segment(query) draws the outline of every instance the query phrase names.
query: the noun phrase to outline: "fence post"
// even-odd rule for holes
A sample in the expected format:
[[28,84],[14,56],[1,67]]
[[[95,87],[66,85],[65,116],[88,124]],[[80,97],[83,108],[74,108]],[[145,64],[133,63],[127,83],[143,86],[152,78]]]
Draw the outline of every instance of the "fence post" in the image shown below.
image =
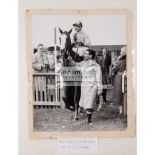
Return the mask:
[[[56,33],[56,26],[54,29],[54,45],[55,59],[55,70],[56,70],[57,56],[57,49],[56,48],[57,42],[56,38],[57,40],[56,36],[57,38]],[[58,96],[57,91],[57,76],[55,73],[55,96],[56,94],[55,98],[56,96],[56,103],[57,101]]]

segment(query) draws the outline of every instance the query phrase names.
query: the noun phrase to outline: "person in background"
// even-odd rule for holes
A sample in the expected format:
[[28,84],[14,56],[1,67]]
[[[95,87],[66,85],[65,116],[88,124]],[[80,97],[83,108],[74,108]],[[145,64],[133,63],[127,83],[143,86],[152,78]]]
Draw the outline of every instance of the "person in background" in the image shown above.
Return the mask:
[[[115,50],[114,52],[114,56],[112,60],[112,67],[110,68],[114,68],[115,68],[117,60],[120,55],[120,50]],[[111,69],[111,74],[112,76],[111,81],[113,87],[114,85],[114,83],[115,79],[114,81],[115,77],[115,74],[112,69]]]
[[56,101],[55,86],[55,74],[54,76],[55,70],[55,60],[54,47],[48,47],[47,56],[48,66],[47,73],[51,73],[50,75],[46,77],[48,87],[47,92],[48,101]]
[[112,59],[111,52],[113,51],[107,50],[106,59],[105,61],[107,70],[109,71],[107,71],[108,75],[107,78],[109,79],[109,83],[107,84],[111,84],[111,70],[112,66],[111,68],[112,64]]
[[[102,82],[103,86],[109,84],[110,83],[109,76],[109,68],[111,64],[111,57],[106,48],[103,47],[96,57],[96,62],[100,65],[102,73]],[[102,104],[106,104],[107,100],[106,96],[107,92],[107,88],[105,88],[103,87],[103,94],[102,92],[103,99],[103,103],[100,103],[98,108],[98,112],[102,107]]]
[[84,61],[83,61],[79,63],[74,62],[70,57],[70,61],[72,65],[73,66],[74,66],[82,72],[82,78],[81,91],[81,95],[79,103],[80,108],[84,108],[86,110],[87,114],[87,123],[90,125],[92,125],[92,115],[94,108],[94,107],[96,103],[96,95],[101,95],[102,93],[102,78],[101,69],[100,65],[96,63],[94,59],[95,57],[95,51],[88,49],[84,51]]
[[[59,64],[57,63],[63,63],[62,60],[62,55],[59,47],[56,47],[56,51],[54,50],[54,46],[50,47],[49,46],[47,54],[48,66],[48,72],[54,72],[55,71],[55,67]],[[55,51],[56,53],[56,59],[55,56]],[[55,61],[57,61],[56,64],[55,66]]]
[[[32,62],[32,66],[34,70],[34,73],[46,73],[48,68],[48,60],[46,51],[43,44],[39,44],[37,50],[38,51],[34,54],[33,55]],[[34,91],[39,93],[36,93],[40,95],[36,95],[36,99],[37,98],[41,99],[44,93],[45,93],[46,87],[46,80],[45,76],[34,76]]]
[[[55,50],[53,45],[52,47],[49,47],[48,50],[47,54],[48,64],[48,71],[46,72],[51,73],[51,75],[47,77],[48,83],[50,86],[51,84],[51,88],[48,90],[49,96],[53,96],[49,98],[52,98],[54,102],[56,100],[55,96],[56,98],[55,89],[55,83],[56,85],[55,81],[60,84],[60,88],[62,88],[62,78],[61,76],[57,76],[57,78],[55,78],[55,73],[58,73],[59,72],[59,68],[62,67],[62,57],[61,52],[59,47],[55,47],[57,48]],[[55,55],[55,51],[56,53],[56,58]],[[56,60],[56,64],[55,62]]]
[[123,95],[125,91],[124,90],[124,75],[126,71],[126,55],[125,46],[121,48],[121,54],[118,58],[116,64],[113,69],[112,69],[115,74],[116,74],[115,79],[113,93],[113,97],[111,105],[112,104],[113,104],[119,107],[119,114],[122,115],[123,111]]
[[33,55],[32,62],[32,66],[35,72],[43,72],[41,73],[46,72],[46,70],[48,66],[48,60],[46,51],[44,49],[44,45],[43,44],[39,44],[37,50],[38,51],[34,54]]
[[34,55],[37,51],[37,48],[34,48],[33,53]]
[[48,62],[49,67],[48,65],[49,68],[48,69],[49,72],[54,72],[55,68],[55,60],[54,47],[49,47],[51,48],[48,48],[47,56]]
[[73,51],[77,53],[78,53],[79,56],[83,56],[83,51],[85,51],[91,44],[91,42],[89,36],[84,32],[82,30],[83,25],[82,22],[78,21],[73,24],[73,25],[75,32],[73,35],[73,37],[71,39],[72,44],[73,48]]

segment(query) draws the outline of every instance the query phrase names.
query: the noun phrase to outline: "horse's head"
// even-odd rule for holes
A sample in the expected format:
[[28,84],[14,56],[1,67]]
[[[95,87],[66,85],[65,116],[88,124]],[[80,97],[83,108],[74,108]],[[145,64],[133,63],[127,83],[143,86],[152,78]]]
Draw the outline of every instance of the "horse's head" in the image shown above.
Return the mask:
[[65,50],[67,47],[71,45],[70,35],[72,31],[72,29],[69,31],[62,31],[59,27],[59,31],[61,35],[60,35],[59,39],[60,43],[60,47],[61,51]]

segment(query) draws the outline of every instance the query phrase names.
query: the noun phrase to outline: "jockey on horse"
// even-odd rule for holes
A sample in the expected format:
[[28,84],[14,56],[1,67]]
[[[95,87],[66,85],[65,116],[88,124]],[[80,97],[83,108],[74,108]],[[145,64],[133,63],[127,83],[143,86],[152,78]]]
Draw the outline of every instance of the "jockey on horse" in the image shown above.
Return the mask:
[[83,56],[83,51],[89,48],[87,47],[90,46],[91,42],[90,44],[90,40],[87,34],[84,32],[82,30],[83,25],[82,22],[78,21],[73,24],[74,28],[74,30],[77,32],[73,34],[73,38],[71,40],[73,48],[72,48],[74,52],[78,54],[79,56]]

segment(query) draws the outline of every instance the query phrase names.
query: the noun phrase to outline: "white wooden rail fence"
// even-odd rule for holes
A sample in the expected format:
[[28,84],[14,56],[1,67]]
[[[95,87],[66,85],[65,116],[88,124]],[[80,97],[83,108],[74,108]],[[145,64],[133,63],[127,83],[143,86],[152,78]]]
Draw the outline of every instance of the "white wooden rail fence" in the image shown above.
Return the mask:
[[59,74],[55,73],[34,73],[33,76],[33,98],[34,102],[33,102],[35,106],[61,106],[61,92],[60,85]]

